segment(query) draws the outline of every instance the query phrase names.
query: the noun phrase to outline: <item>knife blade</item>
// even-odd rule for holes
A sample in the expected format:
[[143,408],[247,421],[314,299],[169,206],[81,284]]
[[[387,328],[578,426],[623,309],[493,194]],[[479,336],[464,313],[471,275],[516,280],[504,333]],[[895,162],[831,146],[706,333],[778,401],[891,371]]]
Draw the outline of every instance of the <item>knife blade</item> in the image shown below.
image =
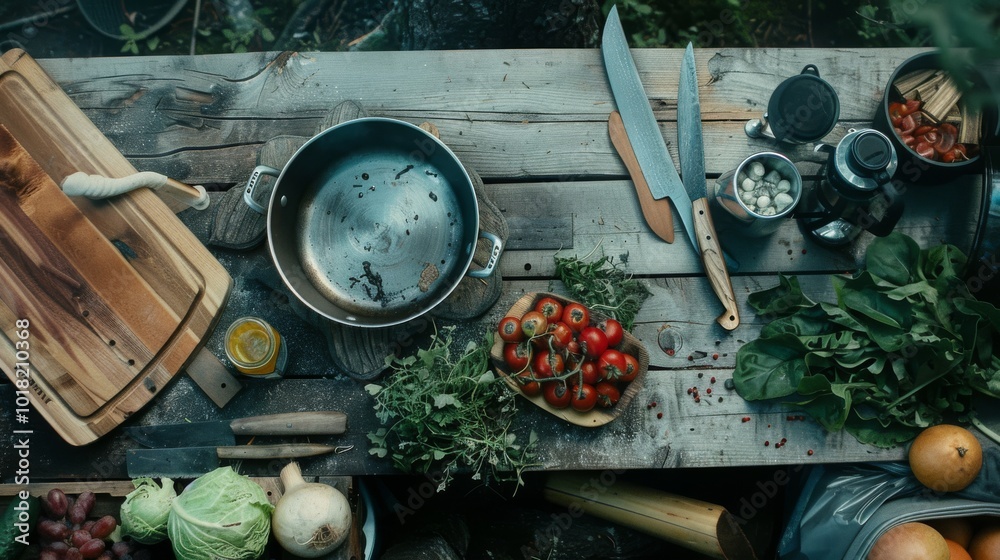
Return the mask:
[[630,174],[638,196],[642,213],[648,225],[655,234],[668,243],[672,243],[674,239],[674,233],[671,204],[668,198],[657,199],[653,197],[633,150],[619,112],[613,110],[609,117],[609,135],[613,144],[623,161]]
[[350,450],[354,446],[335,446],[307,443],[292,444],[192,447],[161,449],[128,449],[126,455],[126,463],[128,475],[133,478],[142,476],[180,478],[192,478],[200,476],[219,467],[222,459],[241,460],[266,459],[280,459],[315,456],[330,453],[342,453]]
[[131,426],[125,428],[126,433],[135,441],[147,447],[156,448],[179,447],[223,446],[234,446],[236,435],[278,436],[283,435],[323,435],[344,433],[347,425],[347,416],[343,412],[333,411],[307,411],[255,416],[236,419],[163,425]]
[[696,251],[698,246],[694,233],[691,201],[688,197],[668,151],[654,116],[634,62],[615,6],[612,6],[603,30],[601,49],[612,92],[632,147],[650,191],[655,199],[670,198]]
[[683,59],[679,85],[677,114],[679,155],[684,185],[692,204],[694,228],[697,239],[697,246],[706,273],[713,290],[725,307],[724,311],[716,320],[724,329],[733,330],[739,325],[739,314],[734,292],[723,254],[709,209],[705,172],[703,139],[697,76],[692,44],[688,43]]

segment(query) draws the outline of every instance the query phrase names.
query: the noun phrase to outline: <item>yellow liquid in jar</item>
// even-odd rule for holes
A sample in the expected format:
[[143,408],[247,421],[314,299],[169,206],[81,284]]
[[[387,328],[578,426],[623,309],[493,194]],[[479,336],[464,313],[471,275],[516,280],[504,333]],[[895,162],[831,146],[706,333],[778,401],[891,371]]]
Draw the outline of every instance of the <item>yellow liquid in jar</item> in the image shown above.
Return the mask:
[[273,327],[258,319],[249,317],[238,320],[231,325],[226,336],[226,352],[229,359],[240,372],[250,375],[266,375],[274,372],[279,353],[278,349],[281,343],[280,336]]

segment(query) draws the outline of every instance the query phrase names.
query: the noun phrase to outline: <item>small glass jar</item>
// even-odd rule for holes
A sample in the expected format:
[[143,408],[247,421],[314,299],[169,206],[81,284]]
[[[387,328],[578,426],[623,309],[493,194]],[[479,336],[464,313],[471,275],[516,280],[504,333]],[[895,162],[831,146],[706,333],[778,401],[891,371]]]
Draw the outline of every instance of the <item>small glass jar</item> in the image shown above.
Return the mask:
[[225,336],[225,348],[226,356],[239,372],[247,376],[257,378],[272,378],[282,376],[287,360],[287,349],[278,331],[265,321],[255,317],[242,317],[233,322],[228,329]]

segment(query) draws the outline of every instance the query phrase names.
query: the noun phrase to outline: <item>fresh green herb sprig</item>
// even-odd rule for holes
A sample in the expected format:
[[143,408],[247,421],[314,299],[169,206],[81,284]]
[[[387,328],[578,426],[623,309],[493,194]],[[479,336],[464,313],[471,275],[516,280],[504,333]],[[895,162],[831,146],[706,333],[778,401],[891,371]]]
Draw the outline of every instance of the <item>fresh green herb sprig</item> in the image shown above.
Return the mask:
[[644,301],[650,294],[644,285],[623,270],[628,258],[627,253],[621,256],[621,262],[615,263],[613,258],[605,255],[596,260],[588,261],[575,257],[555,257],[556,274],[573,297],[589,307],[613,318],[620,322],[626,331],[632,331],[635,318]]
[[734,379],[737,392],[747,400],[787,399],[804,409],[830,432],[844,428],[860,441],[886,448],[913,438],[922,429],[949,419],[968,420],[973,391],[1000,396],[1000,356],[995,341],[1000,340],[1000,309],[974,298],[961,275],[968,258],[954,246],[944,244],[922,251],[912,239],[898,232],[872,242],[866,253],[865,269],[851,278],[833,277],[837,303],[815,303],[803,294],[795,277],[781,277],[779,286],[749,295],[748,302],[762,316],[773,318],[763,329],[759,338],[742,346],[737,355]]
[[416,355],[400,358],[389,356],[386,361],[391,370],[384,385],[368,384],[365,388],[375,399],[375,412],[383,427],[367,435],[373,446],[369,452],[379,457],[391,456],[394,466],[404,472],[429,474],[439,481],[439,490],[444,490],[457,471],[469,470],[474,480],[521,481],[521,472],[530,465],[536,435],[532,431],[523,446],[511,428],[516,415],[515,396],[491,371],[489,365],[490,338],[480,343],[471,342],[457,358],[451,353],[453,326],[433,334],[429,347],[417,351]]

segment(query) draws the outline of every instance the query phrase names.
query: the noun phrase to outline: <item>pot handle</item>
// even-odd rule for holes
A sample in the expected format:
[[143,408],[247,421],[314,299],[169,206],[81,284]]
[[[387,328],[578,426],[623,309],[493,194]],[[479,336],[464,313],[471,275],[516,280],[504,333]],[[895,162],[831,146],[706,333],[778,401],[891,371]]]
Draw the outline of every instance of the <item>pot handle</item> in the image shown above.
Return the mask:
[[266,209],[260,204],[255,201],[253,197],[257,186],[262,175],[268,175],[278,179],[280,174],[279,170],[269,166],[261,165],[257,165],[247,182],[244,192],[244,201],[251,209],[260,214],[266,215]]
[[480,237],[486,239],[491,242],[492,246],[490,250],[490,255],[487,263],[482,269],[468,270],[467,276],[474,278],[486,278],[492,275],[498,263],[503,247],[503,241],[496,235],[490,232],[480,231]]

